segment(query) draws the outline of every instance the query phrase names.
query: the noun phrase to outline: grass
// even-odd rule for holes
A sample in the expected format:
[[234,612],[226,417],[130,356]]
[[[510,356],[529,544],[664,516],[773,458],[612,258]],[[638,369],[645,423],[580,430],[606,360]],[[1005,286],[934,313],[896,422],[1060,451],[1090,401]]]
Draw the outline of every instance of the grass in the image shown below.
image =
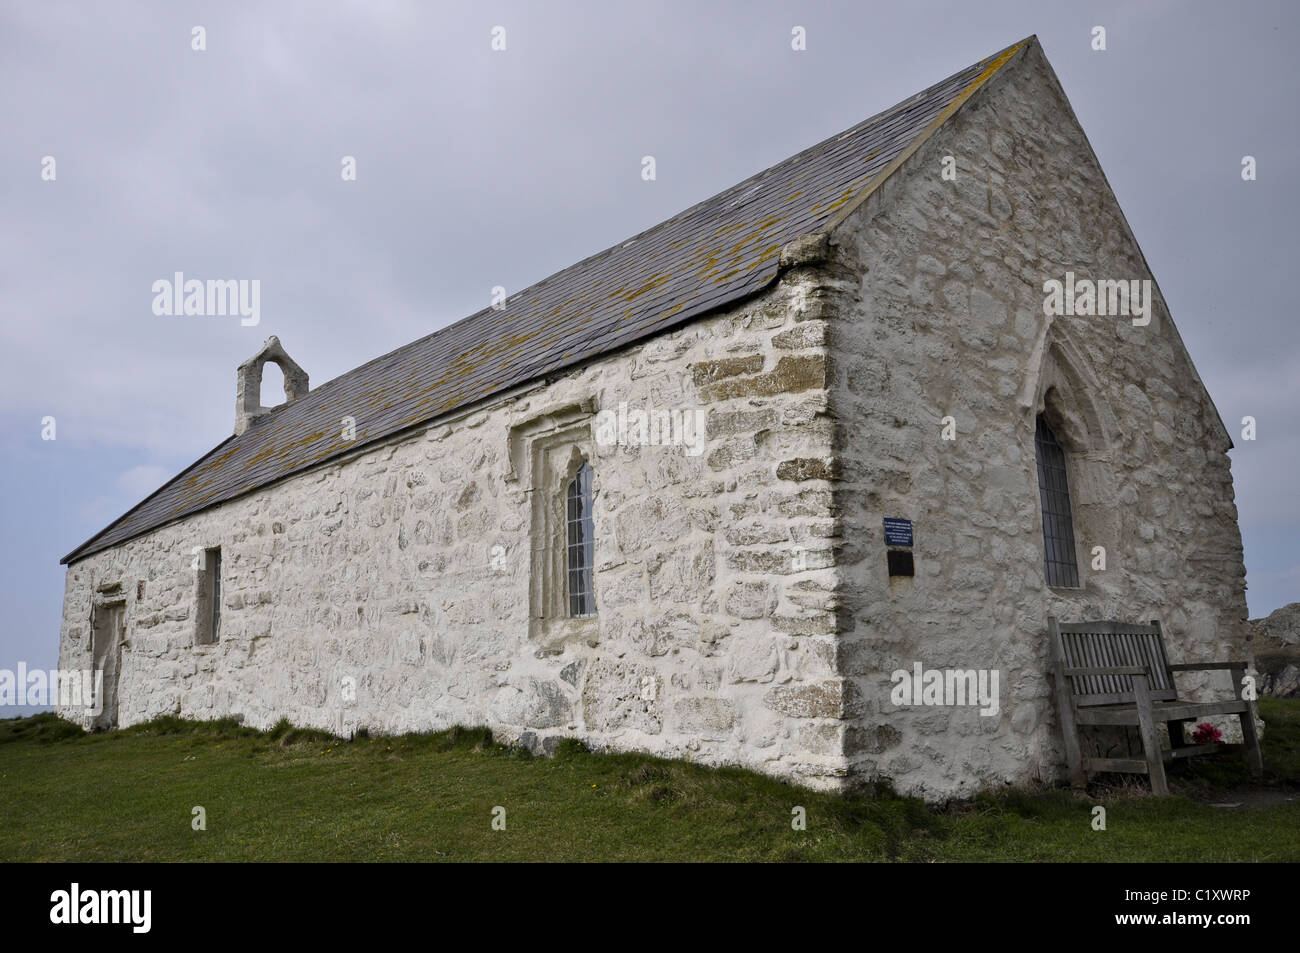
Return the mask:
[[[671,861],[1300,861],[1300,800],[1231,809],[1211,807],[1206,800],[1230,801],[1248,779],[1231,754],[1177,765],[1171,780],[1184,796],[1156,800],[1131,783],[1097,788],[1085,795],[1060,789],[1006,790],[940,809],[899,797],[849,797],[816,793],[740,769],[718,769],[638,755],[592,754],[569,742],[550,760],[497,744],[486,729],[455,729],[437,734],[346,740],[282,723],[263,733],[229,721],[191,722],[168,718],[113,733],[87,734],[49,714],[0,722],[0,861],[427,861]],[[1300,701],[1262,700],[1269,774],[1261,788],[1277,802],[1300,789]],[[1092,830],[1092,808],[1106,807],[1107,830]],[[806,809],[807,830],[792,830],[792,808]],[[206,811],[206,831],[191,827],[196,805]],[[495,807],[505,808],[506,830],[491,827]]]

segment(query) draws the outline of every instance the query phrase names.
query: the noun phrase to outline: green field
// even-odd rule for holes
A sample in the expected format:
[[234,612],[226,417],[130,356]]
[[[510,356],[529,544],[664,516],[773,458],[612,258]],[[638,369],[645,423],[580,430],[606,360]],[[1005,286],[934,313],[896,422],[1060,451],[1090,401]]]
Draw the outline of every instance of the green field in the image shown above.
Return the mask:
[[[1300,861],[1300,702],[1264,699],[1266,779],[1250,788],[1236,758],[1228,754],[1177,765],[1170,779],[1179,796],[1156,800],[1131,783],[1078,795],[1067,790],[1005,791],[936,810],[914,799],[819,794],[738,769],[718,769],[636,755],[589,754],[574,743],[551,760],[499,746],[484,729],[345,741],[283,725],[262,733],[227,722],[199,723],[168,719],[114,733],[87,735],[50,715],[0,721],[0,861],[318,861],[771,860],[784,861]],[[1092,830],[1093,806],[1105,806],[1107,830]],[[807,830],[792,830],[793,808],[805,808]],[[206,812],[206,831],[191,826],[196,805]],[[493,830],[493,811],[505,808],[505,830]]]

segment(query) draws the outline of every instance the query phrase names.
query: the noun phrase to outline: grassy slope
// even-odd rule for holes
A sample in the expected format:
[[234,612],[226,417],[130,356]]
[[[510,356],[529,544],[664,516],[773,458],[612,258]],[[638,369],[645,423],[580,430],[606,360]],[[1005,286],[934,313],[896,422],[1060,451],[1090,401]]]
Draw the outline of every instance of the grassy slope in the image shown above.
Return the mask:
[[[986,860],[1201,861],[1300,860],[1300,799],[1267,807],[1215,808],[1184,797],[1159,800],[1127,790],[1083,796],[1064,791],[1006,792],[937,812],[912,799],[850,798],[814,793],[738,769],[716,770],[636,755],[592,755],[572,748],[549,760],[497,746],[480,730],[346,742],[286,727],[264,734],[223,723],[198,724],[167,720],[107,735],[86,735],[48,715],[0,722],[0,861],[43,860]],[[1273,786],[1294,788],[1300,779],[1300,702],[1262,701],[1269,728],[1265,757]],[[1180,766],[1174,782],[1193,796],[1234,800],[1222,792],[1245,777],[1232,756]],[[1098,803],[1107,808],[1107,831],[1091,830],[1091,808]],[[199,804],[207,811],[207,831],[191,830],[191,809]],[[807,809],[807,831],[791,830],[791,807]],[[506,807],[507,831],[491,830],[492,808]]]

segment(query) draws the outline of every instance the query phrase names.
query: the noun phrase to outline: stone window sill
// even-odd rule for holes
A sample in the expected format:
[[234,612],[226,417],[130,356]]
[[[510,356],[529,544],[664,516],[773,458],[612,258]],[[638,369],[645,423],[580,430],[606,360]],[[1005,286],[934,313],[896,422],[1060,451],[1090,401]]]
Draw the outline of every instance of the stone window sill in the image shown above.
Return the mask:
[[594,616],[542,620],[542,628],[536,638],[541,651],[559,653],[569,647],[581,645],[593,646],[598,643],[600,635],[599,617]]

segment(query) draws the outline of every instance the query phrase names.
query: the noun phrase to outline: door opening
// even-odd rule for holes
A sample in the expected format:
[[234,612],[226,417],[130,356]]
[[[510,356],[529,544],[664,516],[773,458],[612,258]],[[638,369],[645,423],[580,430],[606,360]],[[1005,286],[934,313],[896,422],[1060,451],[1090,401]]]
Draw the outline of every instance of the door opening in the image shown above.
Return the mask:
[[125,606],[124,602],[95,605],[92,629],[92,661],[96,679],[102,672],[102,683],[98,684],[92,708],[98,708],[92,726],[96,731],[116,728],[118,720],[118,679],[120,674]]

